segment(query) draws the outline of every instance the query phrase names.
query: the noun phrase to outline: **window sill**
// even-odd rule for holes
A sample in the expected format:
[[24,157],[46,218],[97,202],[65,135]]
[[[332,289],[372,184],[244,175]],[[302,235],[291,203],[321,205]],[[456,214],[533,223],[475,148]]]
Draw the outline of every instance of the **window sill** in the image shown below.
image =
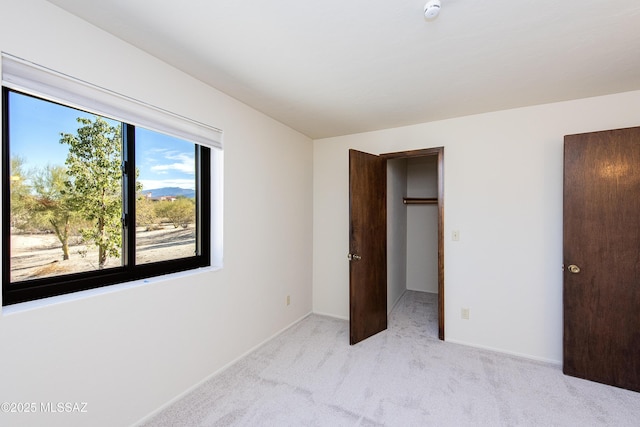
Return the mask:
[[3,317],[64,303],[71,302],[135,288],[141,286],[171,280],[179,279],[199,274],[217,271],[222,269],[221,265],[217,266],[211,266],[185,271],[173,273],[122,283],[61,295],[9,305],[1,308],[1,314]]

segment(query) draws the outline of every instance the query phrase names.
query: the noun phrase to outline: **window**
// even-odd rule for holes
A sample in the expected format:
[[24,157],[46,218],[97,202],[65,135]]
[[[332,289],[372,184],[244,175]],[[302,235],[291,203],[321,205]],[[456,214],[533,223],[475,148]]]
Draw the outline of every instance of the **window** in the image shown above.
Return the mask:
[[[2,121],[3,127],[3,305],[26,301],[212,265],[212,241],[217,253],[220,240],[219,231],[219,153],[221,145],[193,142],[207,135],[207,129],[187,120],[186,132],[179,117],[172,115],[166,120],[167,113],[82,82],[60,80],[61,75],[12,58],[3,57]],[[127,111],[131,112],[136,125],[126,119]],[[53,86],[46,79],[53,79],[60,84]],[[97,97],[86,92],[100,91]],[[166,125],[173,120],[178,126]],[[212,177],[214,185],[212,202]]]

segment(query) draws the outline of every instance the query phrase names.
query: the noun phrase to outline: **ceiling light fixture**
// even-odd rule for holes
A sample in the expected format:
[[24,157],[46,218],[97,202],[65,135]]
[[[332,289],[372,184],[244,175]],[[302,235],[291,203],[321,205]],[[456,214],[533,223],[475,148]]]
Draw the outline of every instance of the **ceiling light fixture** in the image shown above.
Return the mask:
[[441,1],[439,0],[428,0],[424,7],[424,14],[425,18],[431,20],[431,19],[435,19],[439,14],[441,7]]

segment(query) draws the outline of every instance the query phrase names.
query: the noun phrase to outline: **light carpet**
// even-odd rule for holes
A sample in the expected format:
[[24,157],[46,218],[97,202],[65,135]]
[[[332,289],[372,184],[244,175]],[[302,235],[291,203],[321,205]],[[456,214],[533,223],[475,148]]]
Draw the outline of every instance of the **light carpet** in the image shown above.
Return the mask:
[[640,426],[640,394],[563,375],[559,366],[439,341],[437,337],[437,295],[407,291],[389,316],[389,329],[354,346],[348,344],[348,322],[316,315],[309,316],[163,411],[147,422],[146,426],[603,426]]

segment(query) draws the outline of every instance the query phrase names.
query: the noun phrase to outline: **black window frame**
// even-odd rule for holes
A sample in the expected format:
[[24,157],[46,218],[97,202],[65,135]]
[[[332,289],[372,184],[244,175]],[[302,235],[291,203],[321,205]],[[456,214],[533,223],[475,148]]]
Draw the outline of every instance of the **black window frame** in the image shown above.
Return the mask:
[[122,124],[123,164],[122,192],[123,222],[122,266],[99,270],[32,279],[13,283],[10,282],[11,246],[10,201],[10,146],[9,117],[10,113],[9,94],[11,92],[58,104],[66,107],[75,108],[59,103],[2,86],[2,93],[2,270],[2,302],[3,306],[92,289],[211,266],[211,221],[212,217],[211,188],[211,148],[191,141],[196,148],[196,254],[191,257],[160,261],[136,265],[135,255],[136,245],[136,233],[135,220],[136,198],[135,126],[118,120]]

